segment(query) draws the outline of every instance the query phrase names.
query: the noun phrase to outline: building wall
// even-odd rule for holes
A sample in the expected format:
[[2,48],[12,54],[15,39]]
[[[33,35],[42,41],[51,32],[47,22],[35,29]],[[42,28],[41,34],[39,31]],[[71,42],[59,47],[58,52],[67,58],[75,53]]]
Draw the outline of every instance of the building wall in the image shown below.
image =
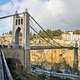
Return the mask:
[[62,39],[65,40],[71,40],[76,41],[80,41],[80,34],[73,34],[73,32],[68,32],[70,33],[66,33],[62,34]]
[[77,42],[79,47],[80,47],[80,34],[73,34],[73,32],[69,32],[69,33],[64,34],[66,33],[62,34],[62,40],[72,41],[72,44],[76,44],[74,43]]

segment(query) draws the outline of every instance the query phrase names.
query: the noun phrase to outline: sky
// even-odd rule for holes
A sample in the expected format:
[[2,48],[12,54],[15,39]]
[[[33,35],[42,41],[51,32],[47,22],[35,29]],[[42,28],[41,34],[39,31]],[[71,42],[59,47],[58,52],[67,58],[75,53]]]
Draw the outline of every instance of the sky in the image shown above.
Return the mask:
[[[80,6],[80,0],[0,0],[0,17],[3,16],[11,14],[14,14],[17,9],[19,13],[20,12],[26,11],[24,10],[27,8],[29,13],[37,20],[35,21],[38,21],[44,29],[50,28],[48,29],[58,29],[67,30],[71,30],[80,29],[80,8],[79,10]],[[6,19],[0,20],[0,34],[4,32],[6,32],[12,29],[12,18],[8,18]]]

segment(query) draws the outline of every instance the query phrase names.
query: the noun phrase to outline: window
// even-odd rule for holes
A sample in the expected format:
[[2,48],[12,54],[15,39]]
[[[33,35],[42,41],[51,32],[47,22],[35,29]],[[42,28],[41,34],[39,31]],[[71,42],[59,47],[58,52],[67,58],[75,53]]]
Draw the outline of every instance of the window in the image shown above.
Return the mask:
[[20,26],[20,20],[19,18],[18,23]]
[[17,24],[17,18],[16,20],[16,26]]
[[23,19],[21,19],[21,24],[23,24]]

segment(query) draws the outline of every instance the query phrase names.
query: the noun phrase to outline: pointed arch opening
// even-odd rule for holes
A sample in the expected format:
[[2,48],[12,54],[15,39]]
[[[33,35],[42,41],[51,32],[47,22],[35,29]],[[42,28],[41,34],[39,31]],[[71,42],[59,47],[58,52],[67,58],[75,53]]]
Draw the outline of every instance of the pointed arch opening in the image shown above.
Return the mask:
[[22,39],[22,35],[21,28],[19,26],[16,30],[15,35],[15,45],[16,43],[19,47],[21,45]]

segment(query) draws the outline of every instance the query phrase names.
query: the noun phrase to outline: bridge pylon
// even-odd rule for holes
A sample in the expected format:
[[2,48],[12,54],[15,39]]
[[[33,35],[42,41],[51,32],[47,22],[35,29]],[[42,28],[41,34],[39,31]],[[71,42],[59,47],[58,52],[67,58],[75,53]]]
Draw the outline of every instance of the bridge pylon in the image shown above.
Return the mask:
[[[19,15],[16,11],[16,15],[14,16],[13,17],[13,24],[12,37],[12,47],[15,48],[19,48],[20,45],[22,46],[24,50],[24,65],[27,70],[27,72],[31,72],[31,68],[30,59],[30,52],[29,39],[29,34],[30,30],[29,23],[29,15],[27,9],[26,9],[24,13],[21,15]],[[23,44],[20,44],[20,42],[20,30],[22,34],[21,38],[22,36],[22,42],[21,43]],[[19,53],[18,53],[19,55],[21,54]]]
[[78,72],[78,45],[76,41],[74,49],[74,57],[73,66],[74,72],[73,70],[74,74],[76,72]]

